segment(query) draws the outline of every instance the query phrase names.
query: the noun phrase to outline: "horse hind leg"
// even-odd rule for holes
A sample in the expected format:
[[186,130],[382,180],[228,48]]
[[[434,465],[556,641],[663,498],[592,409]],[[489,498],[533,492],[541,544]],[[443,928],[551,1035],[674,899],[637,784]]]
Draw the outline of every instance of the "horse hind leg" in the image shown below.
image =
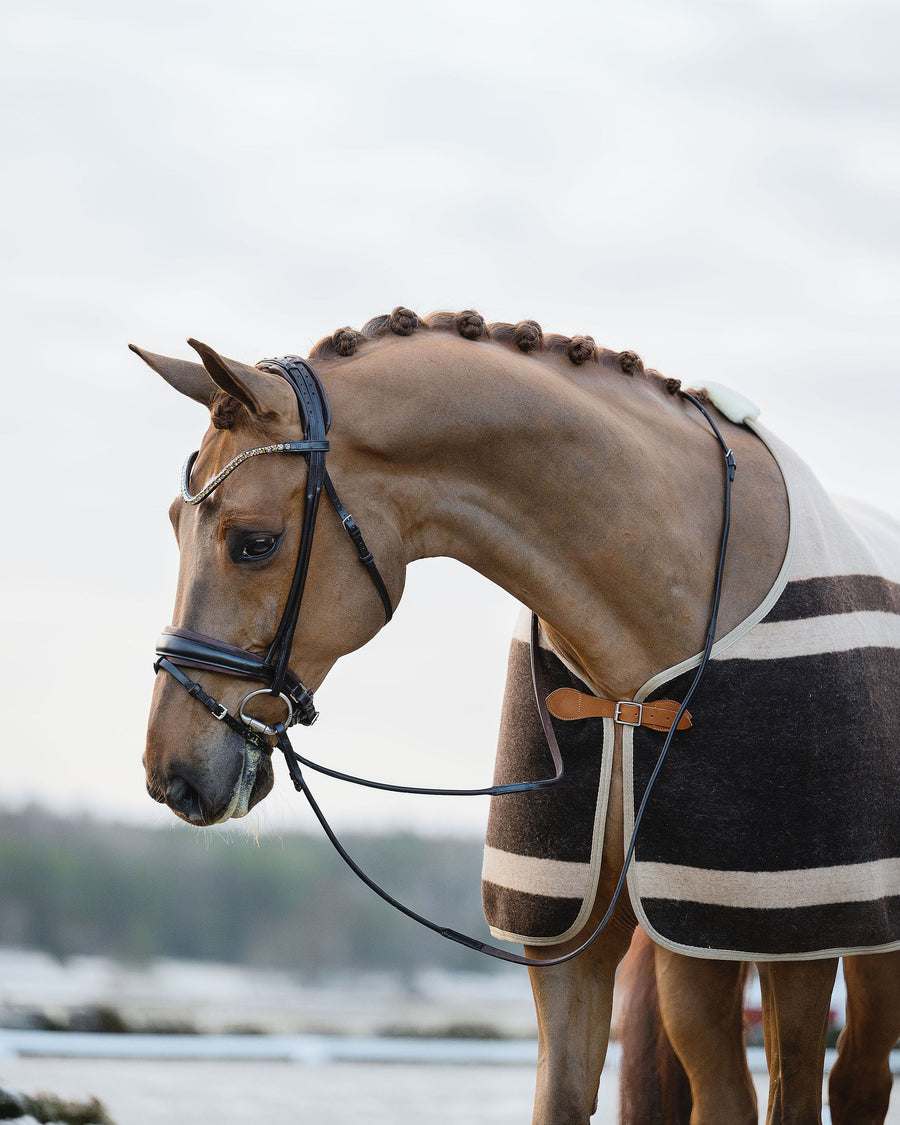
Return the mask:
[[821,1100],[826,1040],[830,1002],[837,966],[837,958],[803,961],[760,962],[758,968],[762,993],[763,1020],[769,1076],[768,1125],[821,1125]]
[[[742,963],[687,957],[656,946],[655,951],[656,975],[662,1019],[666,1034],[688,1076],[692,1105],[689,1125],[757,1125],[758,1117],[756,1094],[747,1063],[743,1023],[743,989],[746,970]],[[677,1106],[659,1120],[675,1125],[685,1120]],[[641,1120],[634,1116],[635,1125]]]
[[834,1125],[882,1125],[886,1116],[893,1083],[889,1059],[890,1053],[900,1037],[900,951],[888,953],[853,956],[844,958],[844,972],[847,989],[847,1006],[846,1023],[838,1042],[838,1057],[829,1077],[829,1104]]
[[692,1107],[692,1097],[687,1075],[663,1027],[656,976],[654,944],[642,929],[637,929],[621,971],[618,984],[620,992],[620,1039],[622,1054],[619,1075],[620,1125],[647,1125],[651,1122],[669,1125],[688,1125]]

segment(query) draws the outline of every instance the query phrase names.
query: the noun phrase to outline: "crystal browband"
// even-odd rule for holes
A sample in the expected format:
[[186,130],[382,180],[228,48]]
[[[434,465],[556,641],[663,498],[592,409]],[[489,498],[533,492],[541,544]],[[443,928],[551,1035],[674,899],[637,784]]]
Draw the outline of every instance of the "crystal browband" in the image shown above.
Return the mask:
[[184,463],[181,482],[181,494],[184,501],[195,506],[205,499],[240,465],[251,458],[265,454],[278,453],[299,453],[328,452],[330,443],[326,440],[301,440],[279,443],[245,450],[234,458],[196,494],[190,493],[190,475],[199,451],[191,453]]

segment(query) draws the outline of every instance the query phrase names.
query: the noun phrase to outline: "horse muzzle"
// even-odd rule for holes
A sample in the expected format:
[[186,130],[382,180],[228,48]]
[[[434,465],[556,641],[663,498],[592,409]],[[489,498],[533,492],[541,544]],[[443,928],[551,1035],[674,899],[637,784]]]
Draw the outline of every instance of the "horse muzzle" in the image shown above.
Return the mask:
[[[195,826],[208,826],[243,817],[271,791],[274,781],[270,755],[255,744],[245,743],[241,748],[230,733],[223,732],[224,737],[193,755],[188,753],[182,758],[147,768],[147,790],[158,803],[167,805],[177,817]],[[148,749],[148,759],[154,755]]]

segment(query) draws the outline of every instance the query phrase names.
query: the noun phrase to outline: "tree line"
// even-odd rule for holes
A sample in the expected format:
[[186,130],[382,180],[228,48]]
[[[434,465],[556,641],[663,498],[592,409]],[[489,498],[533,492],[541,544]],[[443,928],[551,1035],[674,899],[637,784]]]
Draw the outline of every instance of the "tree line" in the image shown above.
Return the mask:
[[[324,839],[294,832],[253,839],[245,833],[200,831],[176,822],[164,829],[129,827],[84,818],[68,819],[32,808],[0,813],[0,945],[44,950],[63,959],[76,955],[104,955],[134,963],[161,957],[196,959],[295,969],[315,975],[351,968],[413,971],[430,966],[470,970],[490,968],[490,962],[425,930],[397,913],[356,880]],[[426,838],[399,833],[347,836],[349,852],[397,898],[444,925],[487,938],[480,902],[481,845],[471,840]]]

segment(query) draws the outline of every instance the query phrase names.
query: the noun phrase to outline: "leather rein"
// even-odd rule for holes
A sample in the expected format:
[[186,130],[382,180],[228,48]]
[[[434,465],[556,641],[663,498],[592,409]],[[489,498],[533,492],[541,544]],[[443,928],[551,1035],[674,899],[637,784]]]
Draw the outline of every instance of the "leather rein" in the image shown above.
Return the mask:
[[[564,765],[545,699],[539,659],[539,621],[532,613],[530,646],[532,678],[536,704],[555,770],[554,777],[473,789],[421,788],[374,781],[327,768],[295,752],[286,729],[296,723],[309,727],[319,718],[310,692],[288,666],[305,587],[321,494],[325,493],[341,521],[382,601],[386,624],[394,614],[388,589],[353,517],[345,510],[325,466],[331,414],[324,388],[312,367],[298,356],[262,360],[258,367],[284,378],[296,395],[304,438],[243,451],[196,493],[190,492],[191,474],[198,452],[189,455],[182,471],[181,494],[184,502],[196,506],[209,496],[239,465],[254,457],[270,454],[302,454],[307,464],[306,500],[297,560],[281,620],[265,657],[181,627],[167,626],[157,641],[154,671],[164,670],[213,715],[262,752],[270,752],[272,738],[283,755],[295,790],[303,794],[332,845],[354,874],[389,905],[443,937],[494,958],[531,967],[561,965],[586,949],[606,926],[621,896],[644,810],[675,733],[704,672],[714,641],[730,521],[731,486],[735,473],[734,456],[708,411],[699,400],[685,391],[681,394],[703,413],[725,453],[726,477],[724,520],[712,613],[704,650],[693,682],[674,717],[638,811],[619,881],[607,911],[588,939],[572,952],[554,958],[532,959],[440,925],[406,906],[377,884],[349,855],[319,807],[301,771],[302,766],[342,781],[385,791],[423,795],[460,796],[500,796],[546,789],[563,779]],[[184,668],[207,670],[263,683],[267,686],[247,693],[234,715],[184,672]],[[285,721],[270,725],[245,713],[249,699],[264,694],[280,698],[286,706]]]

